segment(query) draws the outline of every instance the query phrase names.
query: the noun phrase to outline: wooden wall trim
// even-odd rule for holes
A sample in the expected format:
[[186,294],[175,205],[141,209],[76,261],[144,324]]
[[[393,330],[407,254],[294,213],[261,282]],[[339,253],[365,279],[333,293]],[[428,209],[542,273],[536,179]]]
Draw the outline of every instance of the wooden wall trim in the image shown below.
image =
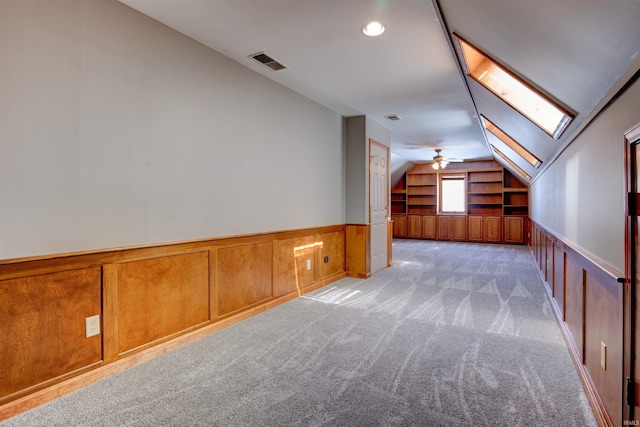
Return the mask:
[[367,278],[371,276],[371,224],[346,224],[346,269],[348,277]]
[[[73,331],[73,346],[65,346],[52,352],[40,350],[38,341],[15,333],[11,316],[0,323],[0,338],[5,346],[18,349],[26,343],[45,355],[51,369],[31,378],[19,373],[29,371],[7,368],[9,382],[0,396],[0,421],[188,343],[337,280],[346,277],[346,224],[309,228],[157,245],[42,256],[0,261],[0,315],[13,316],[12,312],[2,312],[2,300],[11,300],[13,306],[23,304],[22,315],[37,319],[39,307],[28,304],[45,286],[80,290],[73,295],[90,295],[79,300],[87,308],[78,311],[71,297],[65,306],[66,314],[57,329],[46,333],[66,338]],[[101,321],[100,335],[88,338],[84,337],[84,319],[98,313]],[[60,362],[76,357],[80,350],[88,355],[67,369]],[[367,239],[351,243],[364,245],[364,249],[352,248],[355,252],[368,250]],[[137,316],[136,307],[144,307],[145,317]],[[6,359],[7,363],[22,367],[23,363]],[[73,355],[67,355],[66,347],[76,348]]]
[[597,257],[591,254],[574,243],[558,236],[535,221],[530,220],[531,225],[544,232],[546,236],[568,253],[574,255],[584,269],[593,269],[593,274],[598,274],[598,278],[604,282],[613,280],[623,284],[625,274]]
[[[606,265],[601,265],[571,244],[532,221],[531,226],[530,252],[537,270],[545,286],[549,300],[584,389],[599,425],[614,426],[622,422],[618,420],[622,407],[622,348],[608,348],[607,370],[601,370],[599,364],[599,352],[600,340],[605,340],[609,344],[622,341],[621,308],[623,289],[622,285],[618,280],[617,271]],[[547,262],[552,262],[550,278],[545,274]],[[604,299],[609,301],[608,309],[603,311],[598,304],[603,304]],[[567,288],[574,289],[575,300],[570,298],[571,294],[566,294]],[[562,289],[564,293],[560,295],[553,295],[553,289]],[[555,270],[564,271],[563,277],[556,277]],[[556,259],[563,263],[562,269],[555,266]],[[550,242],[554,249],[550,255],[547,249]],[[559,305],[557,297],[561,297],[563,306]],[[556,251],[562,251],[561,256],[556,255]]]

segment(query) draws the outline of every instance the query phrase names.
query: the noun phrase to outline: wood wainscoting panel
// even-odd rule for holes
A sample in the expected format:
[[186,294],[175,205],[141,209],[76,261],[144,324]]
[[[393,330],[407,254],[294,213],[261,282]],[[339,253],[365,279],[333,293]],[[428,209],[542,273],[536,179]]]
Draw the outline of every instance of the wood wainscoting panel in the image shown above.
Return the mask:
[[[317,247],[317,261],[316,263],[319,267],[317,274],[318,280],[327,278],[336,275],[345,271],[345,231],[336,231],[327,233],[317,234],[315,238]],[[366,259],[364,265],[360,264],[358,268],[366,268],[365,274],[370,274],[370,228],[368,225],[364,227],[359,227],[360,231],[357,238],[361,249],[366,253]],[[349,255],[356,249],[351,246],[353,241],[349,243]],[[347,230],[354,230],[347,225]],[[364,231],[365,236],[361,236]]]
[[37,385],[45,385],[53,380],[99,363],[102,359],[101,335],[85,338],[85,318],[101,314],[101,268],[95,267],[0,281],[0,378],[0,402],[21,391]]
[[275,272],[274,285],[274,296],[280,296],[295,291],[300,295],[302,294],[301,289],[315,280],[316,246],[314,236],[303,236],[299,237],[275,241],[274,268]]
[[[370,226],[367,224],[348,224],[346,227],[346,269],[347,275],[354,277],[365,278],[370,277],[371,273],[370,236]],[[322,278],[326,271],[324,257],[319,257],[317,262],[318,268],[318,279]],[[330,233],[317,235],[316,240],[321,253],[327,251],[324,247],[325,243],[325,235]],[[339,267],[340,259],[340,255],[336,254],[337,258],[328,253],[329,261],[337,263],[333,266],[334,269]],[[340,251],[340,246],[339,242],[334,242],[337,236],[328,241],[326,244],[330,245],[332,241],[337,246],[333,249]],[[345,243],[343,243],[343,266],[344,264],[344,247]],[[342,234],[344,242],[344,234]]]
[[117,306],[118,344],[119,354],[135,349],[206,323],[210,320],[209,301],[209,251],[200,251],[121,263],[117,265]]
[[566,255],[562,247],[556,244],[554,251],[554,277],[553,296],[560,311],[562,320],[565,321],[565,294],[566,288],[565,284],[566,280],[565,275],[565,261]]
[[544,274],[548,285],[551,291],[552,296],[554,287],[553,279],[554,245],[552,239],[548,238],[546,241],[545,255],[545,267]]
[[531,238],[529,243],[532,257],[542,279],[548,282],[547,290],[553,299],[555,312],[575,365],[594,413],[598,425],[619,425],[623,417],[625,372],[623,363],[624,357],[623,335],[624,287],[619,281],[622,273],[589,257],[560,237],[549,232],[539,225],[531,222]]
[[216,280],[218,288],[218,315],[223,316],[241,310],[268,299],[273,296],[272,282],[273,278],[272,272],[273,244],[269,242],[259,242],[227,247],[223,247],[218,250],[218,275]]
[[[346,276],[345,223],[325,226],[131,247],[56,254],[0,261],[0,421],[168,351],[295,298],[298,294],[288,291],[300,285],[301,295]],[[101,335],[85,338],[85,318],[101,315]],[[363,253],[362,262],[364,272],[368,269],[368,225],[364,224],[358,246]],[[291,256],[300,252],[299,259],[291,260]],[[310,258],[311,270],[306,268]]]
[[547,236],[543,234],[541,237],[540,242],[540,257],[538,269],[542,272],[543,278],[546,283],[546,271],[545,262],[547,258],[547,254],[546,250],[547,248],[548,236]]
[[538,230],[536,244],[535,248],[536,254],[536,259],[538,264],[538,268],[541,269],[542,261],[542,244],[543,240],[546,236],[543,232],[542,230]]
[[[601,283],[592,273],[585,271],[585,333],[584,344],[585,364],[610,417],[614,420],[622,420],[622,408],[620,395],[623,388],[623,297],[622,286],[610,278],[610,283]],[[605,366],[601,366],[602,342],[606,347]]]
[[565,320],[571,332],[571,337],[581,358],[580,362],[584,364],[584,275],[584,271],[580,265],[578,260],[568,254],[565,261],[566,270],[565,277],[565,295],[566,297]]

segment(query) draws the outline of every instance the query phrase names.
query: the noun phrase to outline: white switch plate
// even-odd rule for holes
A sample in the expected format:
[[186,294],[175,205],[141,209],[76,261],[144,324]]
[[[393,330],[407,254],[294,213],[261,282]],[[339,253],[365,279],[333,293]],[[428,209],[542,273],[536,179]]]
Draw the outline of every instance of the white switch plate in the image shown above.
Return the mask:
[[307,261],[307,270],[311,270],[311,261],[309,258]]
[[91,337],[100,334],[100,315],[93,315],[95,316],[88,317],[85,319],[86,331],[86,338]]
[[604,342],[601,341],[601,358],[600,362],[603,369],[606,370],[607,348],[607,347]]

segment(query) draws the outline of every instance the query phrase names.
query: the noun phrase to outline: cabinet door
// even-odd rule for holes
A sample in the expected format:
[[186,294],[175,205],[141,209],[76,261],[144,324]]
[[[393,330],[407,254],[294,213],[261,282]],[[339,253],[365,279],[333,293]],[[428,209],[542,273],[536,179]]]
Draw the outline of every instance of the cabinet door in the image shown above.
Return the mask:
[[429,239],[436,240],[436,216],[423,216],[423,224],[422,237],[425,239]]
[[451,240],[451,216],[437,216],[437,240]]
[[480,216],[468,216],[468,240],[471,241],[482,242],[484,237],[483,238],[483,233],[484,217]]
[[392,215],[393,225],[393,237],[406,238],[406,215]]
[[466,241],[466,216],[453,216],[451,219],[451,236],[452,240],[459,241]]
[[504,242],[507,243],[520,244],[524,243],[524,217],[504,217]]
[[418,239],[422,237],[422,217],[417,215],[408,215],[408,224],[407,237],[410,238],[418,238]]
[[501,225],[502,221],[501,217],[498,216],[494,217],[485,217],[484,231],[485,241],[490,242],[497,243],[501,242],[502,238]]

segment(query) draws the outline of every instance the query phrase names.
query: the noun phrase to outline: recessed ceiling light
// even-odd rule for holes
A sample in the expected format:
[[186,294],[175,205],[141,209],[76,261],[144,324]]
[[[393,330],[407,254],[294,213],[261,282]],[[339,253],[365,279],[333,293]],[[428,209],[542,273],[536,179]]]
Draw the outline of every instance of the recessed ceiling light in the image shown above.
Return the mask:
[[372,21],[365,25],[362,29],[362,30],[365,35],[373,37],[381,35],[385,30],[385,28],[380,22],[376,21]]

